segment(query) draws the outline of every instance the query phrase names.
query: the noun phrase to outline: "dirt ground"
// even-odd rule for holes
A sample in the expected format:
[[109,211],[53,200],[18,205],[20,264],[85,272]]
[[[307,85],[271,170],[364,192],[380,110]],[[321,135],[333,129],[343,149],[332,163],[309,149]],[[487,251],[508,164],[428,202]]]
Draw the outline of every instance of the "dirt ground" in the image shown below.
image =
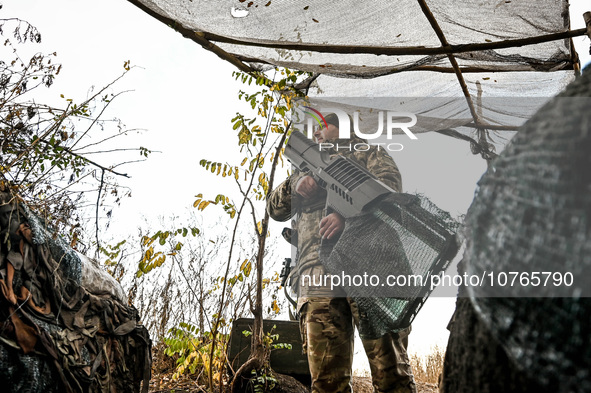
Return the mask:
[[[202,393],[206,392],[206,387],[199,385],[194,379],[183,377],[175,381],[171,377],[172,373],[166,373],[153,376],[150,386],[149,393]],[[353,393],[373,393],[373,389],[370,377],[353,376]],[[440,393],[436,384],[421,382],[417,382],[417,393]],[[285,389],[280,389],[281,393],[294,393],[309,392],[309,388],[302,385],[296,382],[298,386],[294,386],[293,383],[286,384]]]
[[[370,377],[365,377],[353,376],[353,393],[373,393],[373,389]],[[439,391],[436,384],[423,383],[419,382],[417,385],[417,389],[418,393],[438,393]]]
[[[180,392],[187,393],[192,393],[205,392],[204,388],[197,385],[189,380],[182,381],[184,382],[179,381],[175,384],[163,384],[168,386],[163,386],[157,387],[157,383],[151,386],[150,393],[169,393],[173,392],[180,393]],[[373,393],[373,388],[371,384],[371,377],[365,377],[353,376],[353,389],[354,393]],[[417,385],[417,389],[418,393],[438,393],[439,391],[436,384],[424,383],[419,382]],[[300,391],[302,390],[296,389],[293,391]]]

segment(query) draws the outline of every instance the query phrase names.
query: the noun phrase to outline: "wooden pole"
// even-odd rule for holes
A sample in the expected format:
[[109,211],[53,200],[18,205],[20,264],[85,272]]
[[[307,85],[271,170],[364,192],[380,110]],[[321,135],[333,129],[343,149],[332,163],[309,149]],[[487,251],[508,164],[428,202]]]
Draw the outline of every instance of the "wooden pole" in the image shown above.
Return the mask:
[[[457,78],[462,90],[475,123],[480,124],[479,117],[475,109],[474,105],[461,71],[453,53],[448,53],[447,56],[455,72]],[[446,39],[444,34],[437,21],[424,0],[417,0],[423,12],[427,18],[440,41],[443,48],[450,47],[450,46]]]
[[304,43],[276,42],[249,41],[234,38],[230,38],[210,33],[203,33],[205,38],[211,41],[227,43],[239,45],[302,51],[310,51],[326,53],[351,54],[367,54],[400,56],[403,55],[436,55],[491,50],[531,45],[585,35],[587,31],[586,27],[580,29],[542,35],[518,39],[514,39],[492,42],[458,44],[445,47],[391,47],[335,45]]
[[[545,72],[563,70],[574,70],[572,61],[564,61],[563,66],[557,68],[557,63],[550,62],[525,66],[508,64],[501,67],[460,66],[460,70],[464,73],[483,73],[516,72]],[[371,78],[409,71],[424,71],[444,73],[456,73],[452,67],[446,66],[418,65],[420,66],[415,66],[395,68],[381,72],[372,73],[367,71],[364,73],[350,73],[353,77],[371,79]],[[234,55],[237,59],[243,62],[266,64],[274,66],[277,65],[267,60],[239,55]],[[325,68],[326,71],[322,71],[322,74],[331,75],[330,69]],[[344,73],[338,73],[341,77]]]

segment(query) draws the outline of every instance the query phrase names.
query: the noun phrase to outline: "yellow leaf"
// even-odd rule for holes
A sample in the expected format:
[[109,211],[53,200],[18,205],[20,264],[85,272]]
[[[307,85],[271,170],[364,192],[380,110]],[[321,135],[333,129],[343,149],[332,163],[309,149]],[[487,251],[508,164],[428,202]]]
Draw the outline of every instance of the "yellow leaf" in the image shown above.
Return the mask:
[[240,268],[241,271],[244,270],[244,269],[246,266],[248,262],[248,259],[245,259],[241,265]]
[[200,193],[195,196],[198,199],[194,202],[193,207],[197,207],[201,201],[203,197],[203,195],[204,194]]
[[244,144],[251,140],[252,135],[251,131],[246,127],[244,125],[239,133],[239,144]]

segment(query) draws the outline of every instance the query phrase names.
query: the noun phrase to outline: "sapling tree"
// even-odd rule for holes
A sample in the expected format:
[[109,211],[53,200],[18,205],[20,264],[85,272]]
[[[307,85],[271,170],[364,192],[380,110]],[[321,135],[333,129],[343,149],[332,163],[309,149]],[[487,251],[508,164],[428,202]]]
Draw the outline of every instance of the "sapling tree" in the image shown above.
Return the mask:
[[[185,321],[170,331],[171,335],[165,340],[168,346],[167,353],[179,355],[176,377],[186,372],[198,374],[210,391],[223,391],[228,388],[237,389],[243,378],[249,379],[254,375],[267,375],[270,370],[268,362],[272,346],[263,331],[263,315],[280,311],[277,296],[266,297],[272,283],[278,290],[279,282],[278,273],[270,274],[268,260],[277,256],[269,248],[269,216],[265,208],[265,199],[275,183],[277,171],[287,163],[282,154],[290,130],[289,115],[296,98],[305,95],[295,87],[313,81],[309,74],[285,69],[275,69],[271,73],[252,75],[235,71],[234,77],[247,86],[237,94],[253,114],[236,113],[231,123],[240,152],[235,162],[224,162],[214,156],[201,159],[199,164],[209,175],[218,177],[233,184],[237,191],[231,195],[198,193],[193,207],[207,215],[214,206],[226,215],[226,221],[218,219],[217,227],[223,227],[227,237],[224,242],[219,244],[215,263],[217,271],[213,278],[210,291],[218,294],[216,298],[209,297],[208,306],[211,312],[207,319],[208,330],[204,331]],[[173,229],[142,237],[143,250],[138,268],[138,278],[166,265],[170,270],[177,259],[192,241],[185,230]],[[251,355],[247,362],[234,372],[234,379],[230,382],[225,371],[230,362],[227,358],[228,331],[231,319],[244,315],[240,310],[247,300],[248,311],[255,317],[251,335]],[[225,260],[221,267],[218,258]],[[269,305],[264,305],[265,299],[269,299]],[[203,240],[200,232],[197,237]]]
[[[252,332],[251,350],[249,358],[235,373],[231,386],[234,391],[238,389],[243,378],[250,378],[253,370],[264,370],[269,368],[268,364],[270,349],[263,332],[263,295],[266,246],[269,235],[269,215],[264,207],[264,202],[275,183],[275,177],[279,166],[284,163],[283,150],[290,128],[288,117],[295,99],[303,94],[293,86],[310,76],[306,73],[284,69],[275,69],[274,76],[245,74],[235,71],[234,76],[245,84],[255,82],[260,88],[252,94],[241,90],[238,97],[246,102],[256,114],[251,117],[238,113],[232,120],[242,154],[241,161],[239,165],[203,159],[200,164],[206,169],[217,175],[235,180],[240,196],[235,201],[224,195],[218,195],[214,200],[208,200],[200,193],[194,206],[203,211],[209,204],[220,205],[235,221],[226,266],[226,273],[231,268],[236,237],[241,220],[249,218],[256,237],[255,255],[253,259],[256,275],[253,292],[254,296],[250,303],[250,310],[254,317]],[[219,320],[215,319],[213,329],[213,340],[215,340]],[[224,303],[223,298],[219,306],[221,311]]]

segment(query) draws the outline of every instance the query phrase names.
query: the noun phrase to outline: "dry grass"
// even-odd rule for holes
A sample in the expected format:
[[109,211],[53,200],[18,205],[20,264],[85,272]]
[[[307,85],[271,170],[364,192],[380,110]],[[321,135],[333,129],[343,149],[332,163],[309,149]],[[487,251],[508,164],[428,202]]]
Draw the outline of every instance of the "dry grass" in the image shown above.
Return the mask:
[[[371,380],[371,377],[367,376],[353,376],[352,383],[354,393],[374,393],[374,391]],[[437,393],[439,392],[438,388],[436,384],[427,383],[423,382],[417,382],[417,393]]]
[[443,366],[445,353],[442,349],[437,346],[431,349],[433,350],[427,356],[410,355],[410,361],[414,376],[417,384],[421,383],[438,386],[439,378],[443,370]]
[[[439,393],[438,384],[439,377],[442,372],[445,353],[444,350],[436,346],[432,350],[428,355],[424,356],[413,355],[409,357],[417,388],[418,393]],[[373,393],[373,388],[371,382],[371,376],[369,370],[359,369],[354,371],[353,384],[354,392],[359,393]]]

